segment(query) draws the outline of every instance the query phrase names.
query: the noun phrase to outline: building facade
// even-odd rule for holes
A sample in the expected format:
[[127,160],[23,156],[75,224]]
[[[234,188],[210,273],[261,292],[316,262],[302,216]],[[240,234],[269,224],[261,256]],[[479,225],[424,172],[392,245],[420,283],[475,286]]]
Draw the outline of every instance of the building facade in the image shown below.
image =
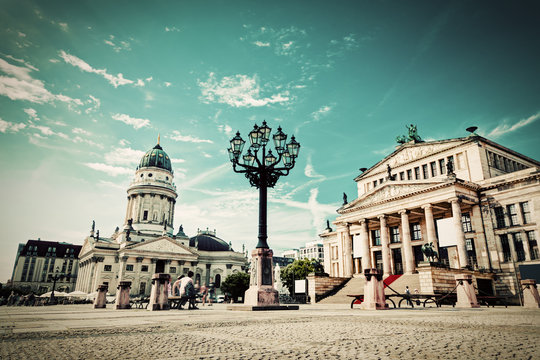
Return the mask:
[[314,259],[320,262],[320,263],[324,263],[324,255],[323,246],[322,242],[318,241],[312,241],[314,242],[309,242],[299,249],[298,259]]
[[453,269],[465,268],[495,274],[501,285],[515,289],[520,265],[540,265],[538,243],[540,216],[540,163],[534,160],[473,133],[469,137],[438,141],[411,141],[398,146],[394,152],[355,178],[358,195],[355,200],[346,203],[337,211],[339,215],[333,223],[337,229],[326,229],[320,236],[323,240],[325,257],[324,261],[325,271],[332,276],[348,277],[362,273],[364,269],[375,267],[383,271],[384,275],[416,273],[418,264],[426,260],[421,249],[424,244],[430,244],[438,254],[439,262]]
[[27,292],[31,291],[35,293],[40,294],[53,290],[53,281],[52,276],[57,275],[63,275],[56,283],[56,290],[60,291],[69,292],[74,290],[77,278],[79,266],[78,256],[81,249],[81,245],[75,245],[61,242],[45,241],[39,240],[28,240],[26,244],[20,244],[19,249],[15,263],[11,282],[13,287],[19,288]]
[[160,145],[158,140],[158,144],[143,156],[135,172],[135,176],[127,190],[127,206],[123,229],[118,228],[110,237],[101,237],[93,223],[89,237],[85,239],[80,255],[80,273],[76,289],[88,293],[96,291],[98,285],[108,284],[110,293],[115,293],[119,281],[131,281],[131,295],[149,295],[151,290],[151,278],[154,273],[169,273],[173,280],[191,270],[195,273],[194,280],[201,285],[214,282],[218,293],[222,281],[230,274],[241,271],[246,265],[245,254],[233,251],[232,246],[216,236],[216,231],[200,231],[191,238],[186,235],[181,225],[177,234],[173,234],[174,207],[178,196],[173,180],[174,176],[170,159]]

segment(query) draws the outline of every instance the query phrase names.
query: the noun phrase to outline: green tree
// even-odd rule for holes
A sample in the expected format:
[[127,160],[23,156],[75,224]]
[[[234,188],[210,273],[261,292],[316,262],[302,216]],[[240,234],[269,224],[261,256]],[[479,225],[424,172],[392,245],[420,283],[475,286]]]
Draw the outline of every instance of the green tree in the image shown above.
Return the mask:
[[228,295],[234,299],[234,303],[238,301],[238,297],[244,297],[245,291],[249,288],[250,276],[249,274],[243,272],[239,272],[230,275],[222,282],[221,286],[221,290]]
[[292,263],[286,266],[281,272],[281,280],[284,286],[288,288],[291,294],[293,289],[294,280],[302,280],[306,278],[308,274],[315,271],[315,267],[318,263],[318,261],[313,259],[303,259],[299,260],[296,260]]

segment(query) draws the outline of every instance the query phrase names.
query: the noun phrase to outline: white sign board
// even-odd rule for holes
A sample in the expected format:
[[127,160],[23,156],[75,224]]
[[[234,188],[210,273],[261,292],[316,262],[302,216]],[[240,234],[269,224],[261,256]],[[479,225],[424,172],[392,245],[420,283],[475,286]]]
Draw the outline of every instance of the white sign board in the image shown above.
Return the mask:
[[437,220],[437,226],[439,243],[439,247],[457,246],[457,236],[453,222],[453,218],[445,218]]
[[295,287],[295,293],[306,293],[306,281],[305,279],[303,280],[295,280],[295,284],[294,289]]
[[360,240],[360,235],[354,235],[353,240],[353,258],[361,258],[362,254],[362,250],[361,245],[362,247]]

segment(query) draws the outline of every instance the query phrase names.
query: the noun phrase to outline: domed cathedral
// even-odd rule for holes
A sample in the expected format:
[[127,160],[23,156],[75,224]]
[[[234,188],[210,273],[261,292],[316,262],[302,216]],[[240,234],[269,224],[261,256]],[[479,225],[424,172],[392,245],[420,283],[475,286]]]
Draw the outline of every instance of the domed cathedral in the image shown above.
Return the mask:
[[98,285],[105,284],[109,286],[109,293],[114,294],[119,281],[132,281],[131,295],[149,295],[151,290],[151,278],[154,273],[169,273],[173,280],[191,270],[195,273],[195,281],[202,285],[213,281],[219,295],[221,282],[230,274],[241,271],[246,265],[246,259],[243,252],[235,252],[230,244],[216,236],[216,231],[198,231],[196,235],[190,238],[185,233],[181,224],[176,235],[173,228],[174,208],[178,197],[170,158],[160,145],[158,136],[158,143],[143,155],[135,171],[135,175],[127,190],[127,208],[122,229],[118,228],[108,237],[101,236],[93,221],[89,236],[85,240],[79,255],[80,269],[75,289],[89,293],[96,291]]

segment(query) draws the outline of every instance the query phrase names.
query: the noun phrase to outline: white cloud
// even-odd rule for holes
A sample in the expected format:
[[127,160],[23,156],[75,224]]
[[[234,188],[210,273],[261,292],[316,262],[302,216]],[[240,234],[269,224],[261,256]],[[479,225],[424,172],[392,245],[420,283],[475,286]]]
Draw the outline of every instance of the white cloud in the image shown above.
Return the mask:
[[23,123],[14,123],[6,121],[1,118],[0,119],[0,132],[2,133],[11,132],[15,133],[22,129],[26,128],[27,125]]
[[211,140],[201,139],[188,135],[182,135],[179,131],[175,130],[173,130],[173,134],[168,136],[166,136],[172,140],[185,142],[200,143],[213,143],[213,141]]
[[506,124],[506,123],[499,125],[489,133],[486,137],[495,139],[500,137],[508,133],[510,133],[532,123],[540,118],[540,112],[537,113],[519,121],[513,124]]
[[117,167],[102,163],[84,163],[84,165],[92,169],[106,173],[111,176],[125,175],[129,175],[133,174],[133,169],[122,167]]
[[318,121],[322,117],[326,115],[332,110],[332,106],[326,105],[324,106],[323,106],[319,109],[311,114],[314,120]]
[[144,155],[145,153],[144,151],[136,150],[128,147],[126,148],[115,148],[110,152],[105,155],[105,160],[107,164],[125,165],[129,165],[138,163]]
[[71,98],[64,95],[56,95],[47,90],[43,82],[31,77],[30,72],[39,70],[28,64],[24,63],[24,67],[13,65],[0,58],[0,72],[3,72],[5,75],[0,76],[0,95],[6,96],[12,100],[24,100],[39,104],[52,102],[56,100],[73,104],[79,104],[81,100]]
[[86,72],[98,74],[102,76],[114,86],[115,88],[121,85],[131,84],[135,81],[124,78],[122,73],[119,73],[115,76],[107,73],[107,69],[95,69],[83,60],[75,56],[66,53],[65,51],[61,50],[60,52],[60,56],[65,62],[82,70]]
[[169,82],[164,82],[165,87],[169,87],[173,84]]
[[214,73],[210,73],[207,82],[199,81],[198,83],[201,89],[202,94],[201,99],[208,103],[213,102],[224,103],[234,107],[256,107],[263,106],[274,103],[285,103],[290,100],[288,92],[286,91],[266,97],[261,97],[261,88],[258,82],[256,75],[252,77],[240,74],[229,77],[223,77],[218,83]]
[[121,139],[119,142],[119,143],[121,146],[125,146],[131,143],[129,141],[125,139]]
[[145,85],[144,81],[142,79],[138,79],[136,83],[135,82],[135,86],[144,87]]
[[48,60],[50,61],[48,62],[55,63],[59,63],[60,61],[60,60],[53,58]]
[[[175,164],[176,163],[184,163],[185,161],[184,159],[176,158],[172,158],[170,159],[171,163]],[[181,169],[180,171],[182,171]]]
[[269,47],[270,45],[270,43],[269,42],[255,41],[254,44],[259,47]]
[[93,106],[89,106],[85,111],[86,114],[97,111],[100,108],[101,102],[99,99],[91,95],[89,95],[89,100],[85,101],[87,102],[85,103],[89,105],[94,104]]
[[75,136],[72,141],[75,143],[85,143],[94,147],[97,147],[103,150],[104,146],[93,141],[88,139],[83,138],[79,136]]
[[67,23],[63,22],[58,22],[58,24],[63,31],[68,32],[69,27]]
[[182,30],[174,26],[172,27],[165,27],[165,32],[179,32]]
[[139,129],[143,127],[149,127],[150,125],[150,120],[146,119],[134,118],[126,114],[116,114],[112,115],[113,120],[121,121],[127,124],[132,126],[136,129]]
[[33,119],[39,121],[40,119],[37,115],[37,111],[35,109],[31,108],[27,108],[23,110],[23,111]]
[[224,125],[218,125],[218,131],[219,131],[226,134],[226,135],[231,136],[233,132],[232,127],[226,124]]
[[116,38],[112,35],[110,35],[108,40],[104,40],[104,43],[110,46],[114,49],[115,52],[119,52],[123,50],[129,51],[131,50],[130,43],[126,41],[120,41],[116,43],[112,41]]
[[72,131],[72,133],[77,134],[89,136],[93,134],[92,133],[88,131],[81,128],[73,128]]

